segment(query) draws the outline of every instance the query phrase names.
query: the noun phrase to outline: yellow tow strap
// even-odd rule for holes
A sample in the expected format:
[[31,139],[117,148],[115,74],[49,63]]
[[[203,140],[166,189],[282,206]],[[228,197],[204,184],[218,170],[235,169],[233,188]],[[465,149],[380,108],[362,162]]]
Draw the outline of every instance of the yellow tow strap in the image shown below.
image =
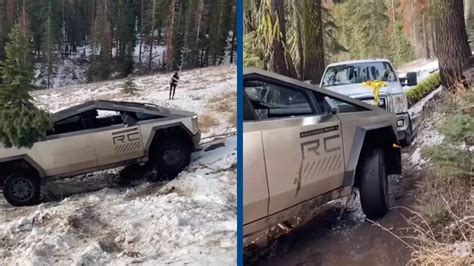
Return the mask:
[[374,98],[374,105],[378,106],[379,104],[380,99],[379,96],[379,92],[382,87],[386,87],[387,85],[387,83],[382,81],[374,80],[376,81],[364,81],[362,84],[372,90],[372,91]]

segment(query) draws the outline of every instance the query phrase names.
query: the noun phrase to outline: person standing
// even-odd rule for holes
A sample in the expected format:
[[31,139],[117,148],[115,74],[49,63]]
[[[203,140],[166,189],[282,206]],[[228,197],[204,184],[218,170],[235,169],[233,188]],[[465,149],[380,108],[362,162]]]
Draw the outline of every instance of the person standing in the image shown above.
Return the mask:
[[170,82],[170,92],[169,99],[171,100],[173,99],[174,101],[174,97],[177,85],[178,85],[179,76],[178,71],[175,71]]

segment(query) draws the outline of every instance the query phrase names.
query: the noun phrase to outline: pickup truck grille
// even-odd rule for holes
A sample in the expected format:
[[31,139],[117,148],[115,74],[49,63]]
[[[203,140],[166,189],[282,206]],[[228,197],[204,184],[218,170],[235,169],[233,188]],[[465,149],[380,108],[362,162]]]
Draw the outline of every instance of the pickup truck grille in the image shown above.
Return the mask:
[[[379,101],[379,105],[378,106],[383,109],[387,110],[387,97],[385,97],[381,96]],[[357,98],[360,100],[369,104],[373,105],[374,103],[374,98],[372,97],[366,97],[362,98]]]

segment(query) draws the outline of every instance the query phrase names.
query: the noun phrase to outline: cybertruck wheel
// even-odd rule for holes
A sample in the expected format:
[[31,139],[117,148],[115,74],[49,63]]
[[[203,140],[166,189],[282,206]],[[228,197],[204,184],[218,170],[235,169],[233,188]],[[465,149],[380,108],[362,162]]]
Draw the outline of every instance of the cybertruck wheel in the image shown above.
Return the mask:
[[382,149],[378,148],[374,148],[362,154],[362,161],[357,170],[358,177],[360,181],[359,187],[361,204],[363,211],[369,219],[377,219],[383,217],[388,212],[389,204],[388,179],[387,178],[384,153]]
[[156,149],[155,153],[152,158],[154,166],[156,170],[156,179],[161,180],[167,180],[175,178],[184,168],[190,164],[191,154],[191,150],[189,146],[181,140],[170,138],[172,139],[167,139],[160,143]]
[[39,177],[32,174],[24,173],[14,173],[7,177],[4,184],[3,188],[3,192],[4,196],[8,203],[14,206],[28,206],[37,204],[39,202],[41,190],[41,185]]
[[404,147],[410,146],[412,142],[413,138],[413,131],[411,119],[409,117],[409,122],[406,133],[405,134],[405,138],[401,140],[400,141],[401,146]]

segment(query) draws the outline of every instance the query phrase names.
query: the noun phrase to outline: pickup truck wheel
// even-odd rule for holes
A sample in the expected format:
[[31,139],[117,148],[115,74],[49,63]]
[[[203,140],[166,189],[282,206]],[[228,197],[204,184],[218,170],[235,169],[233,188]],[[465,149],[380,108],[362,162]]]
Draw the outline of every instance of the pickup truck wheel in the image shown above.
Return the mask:
[[4,196],[8,203],[14,206],[26,206],[33,205],[38,203],[40,198],[41,188],[40,180],[38,177],[31,174],[23,173],[15,173],[7,177],[4,184],[3,191]]
[[389,204],[388,181],[387,177],[383,150],[379,148],[370,150],[362,155],[362,163],[360,166],[358,175],[360,180],[360,184],[359,188],[360,192],[360,198],[363,211],[369,219],[375,219],[383,217],[388,211]]
[[154,161],[154,166],[156,167],[157,177],[160,179],[171,179],[176,177],[185,167],[189,165],[191,157],[191,152],[190,148],[186,144],[179,140],[175,139],[168,139],[158,145]]

